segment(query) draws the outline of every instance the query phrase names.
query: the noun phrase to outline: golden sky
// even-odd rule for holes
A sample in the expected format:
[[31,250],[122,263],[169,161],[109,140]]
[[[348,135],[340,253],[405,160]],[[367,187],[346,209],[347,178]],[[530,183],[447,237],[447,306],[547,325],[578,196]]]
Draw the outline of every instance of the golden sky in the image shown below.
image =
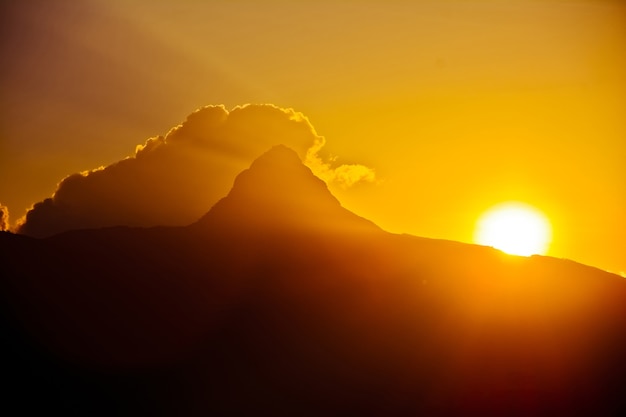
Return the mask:
[[626,122],[626,3],[618,1],[212,1],[38,1],[2,3],[0,89],[0,202],[9,207],[13,223],[32,204],[50,196],[63,176],[120,161],[151,136],[164,135],[196,109],[208,104],[224,104],[227,110],[244,103],[268,103],[302,112],[326,142],[325,153],[337,156],[337,163],[361,163],[376,170],[376,181],[345,188],[331,184],[332,191],[345,206],[390,231],[471,242],[476,220],[493,205],[509,200],[519,200],[540,209],[552,221],[553,239],[548,255],[568,258],[615,272],[626,271]]

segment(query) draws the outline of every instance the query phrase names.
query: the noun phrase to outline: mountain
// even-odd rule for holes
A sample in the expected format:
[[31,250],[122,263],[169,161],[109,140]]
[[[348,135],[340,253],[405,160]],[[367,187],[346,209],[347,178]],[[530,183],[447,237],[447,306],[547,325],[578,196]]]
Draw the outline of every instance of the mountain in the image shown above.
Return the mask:
[[323,181],[312,174],[311,170],[302,163],[296,152],[282,145],[274,147],[254,161],[249,169],[239,174],[228,196],[217,202],[215,206],[194,225],[199,228],[211,229],[214,233],[222,229],[231,234],[235,229],[267,233],[272,230],[291,233],[316,230],[333,231],[371,231],[379,228],[371,222],[358,216],[342,207],[337,199],[331,194]]
[[3,407],[22,410],[24,415],[52,412],[68,415],[199,415],[337,416],[596,415],[620,415],[626,378],[626,281],[620,277],[569,261],[537,256],[528,258],[509,256],[491,248],[389,233],[342,207],[322,182],[303,165],[294,152],[282,146],[271,149],[237,177],[230,193],[194,224],[187,227],[123,228],[72,231],[41,240],[0,232],[1,313],[4,392]]

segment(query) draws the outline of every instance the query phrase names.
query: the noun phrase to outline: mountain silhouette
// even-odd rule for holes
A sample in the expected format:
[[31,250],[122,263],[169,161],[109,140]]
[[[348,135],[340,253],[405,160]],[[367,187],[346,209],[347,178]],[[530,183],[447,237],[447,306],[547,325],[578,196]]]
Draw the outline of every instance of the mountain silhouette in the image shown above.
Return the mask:
[[569,261],[537,256],[526,258],[506,255],[492,248],[388,233],[344,208],[289,148],[280,146],[270,149],[237,177],[230,192],[197,222],[186,227],[131,228],[125,227],[73,231],[41,239],[0,232],[1,316],[6,408],[29,414],[53,411],[67,415],[147,415],[202,416],[208,415],[333,416],[599,415],[618,415],[622,409],[626,364],[626,281],[617,276]]
[[228,196],[219,201],[210,211],[197,222],[196,227],[216,230],[221,229],[231,233],[234,229],[262,230],[266,233],[270,229],[294,232],[297,231],[321,229],[344,230],[348,228],[355,230],[378,229],[373,223],[356,215],[342,207],[339,202],[329,191],[325,183],[314,175],[301,161],[296,152],[282,145],[274,147],[254,161],[249,168],[238,175]]

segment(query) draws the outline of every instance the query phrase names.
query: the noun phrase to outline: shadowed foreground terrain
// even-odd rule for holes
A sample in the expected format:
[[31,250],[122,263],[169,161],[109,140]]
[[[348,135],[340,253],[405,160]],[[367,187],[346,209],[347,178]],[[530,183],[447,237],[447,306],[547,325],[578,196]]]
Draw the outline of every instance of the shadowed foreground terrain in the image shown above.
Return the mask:
[[626,282],[620,277],[568,261],[544,257],[516,258],[490,248],[388,233],[343,208],[289,148],[274,147],[238,176],[230,193],[197,222],[187,227],[135,228],[122,227],[73,231],[43,239],[0,233],[3,377],[7,383],[2,408],[22,410],[23,414],[60,412],[66,415],[271,415],[300,416],[517,415],[521,416],[618,415],[621,406],[626,372]]

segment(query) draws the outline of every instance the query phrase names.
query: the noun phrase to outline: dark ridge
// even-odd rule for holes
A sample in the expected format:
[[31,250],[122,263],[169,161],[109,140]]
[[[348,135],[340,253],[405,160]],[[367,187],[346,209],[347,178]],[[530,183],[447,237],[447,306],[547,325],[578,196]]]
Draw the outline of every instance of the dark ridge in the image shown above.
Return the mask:
[[388,233],[345,209],[289,148],[275,147],[238,176],[230,193],[192,227],[114,228],[74,231],[41,240],[0,232],[0,352],[5,360],[3,411],[20,410],[21,414],[211,416],[330,416],[605,416],[622,415],[626,388],[626,279],[573,262],[543,257],[513,257],[487,247]]

